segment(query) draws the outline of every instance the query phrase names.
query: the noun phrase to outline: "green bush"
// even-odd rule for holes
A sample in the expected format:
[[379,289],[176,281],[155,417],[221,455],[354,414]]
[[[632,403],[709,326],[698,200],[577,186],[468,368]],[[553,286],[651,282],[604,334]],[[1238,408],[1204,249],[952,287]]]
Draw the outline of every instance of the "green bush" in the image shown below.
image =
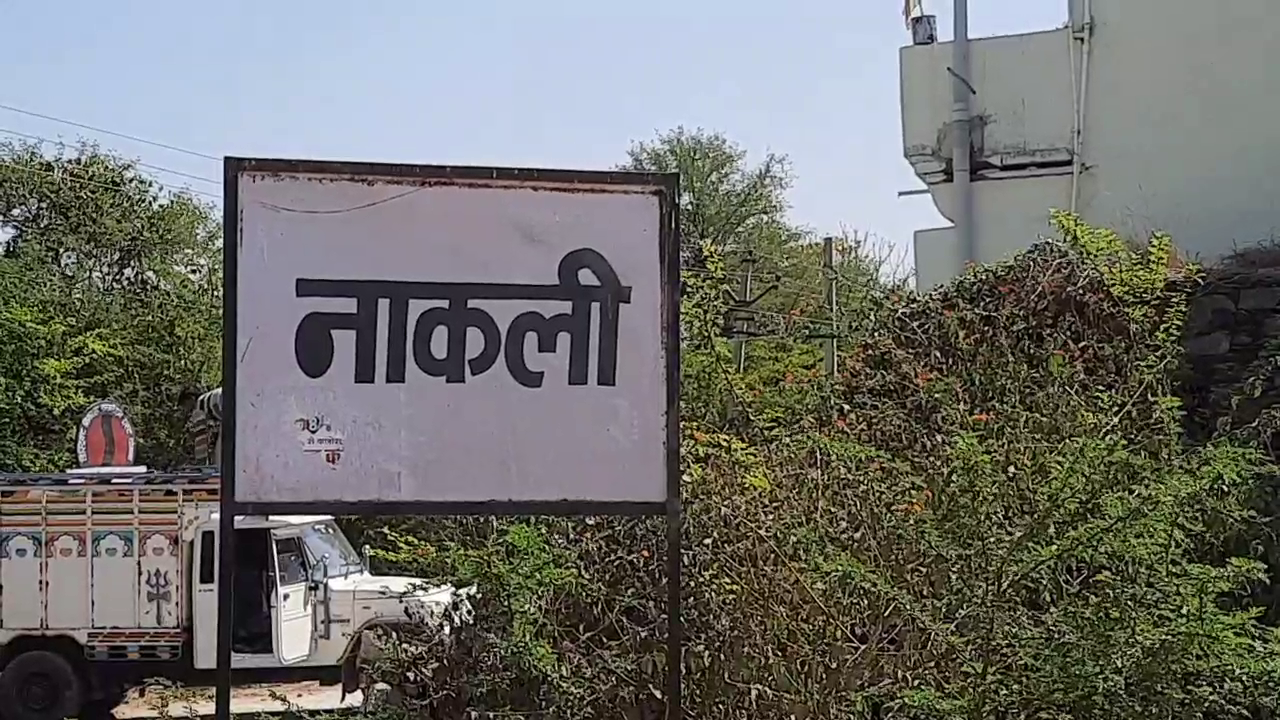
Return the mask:
[[[1247,442],[1222,439],[1194,448],[1183,443],[1172,381],[1180,354],[1178,339],[1195,268],[1169,272],[1167,237],[1133,250],[1114,235],[1058,215],[1062,240],[1044,242],[1006,263],[976,269],[941,290],[892,302],[864,339],[849,348],[836,381],[817,376],[810,353],[765,386],[729,372],[724,344],[712,332],[719,294],[715,260],[686,291],[682,463],[687,516],[685,554],[686,716],[701,718],[1062,718],[1241,717],[1276,710],[1280,663],[1274,636],[1231,600],[1262,576],[1261,564],[1207,551],[1256,521],[1247,504],[1256,479],[1273,469]],[[468,669],[447,694],[459,707],[577,719],[660,716],[665,624],[660,521],[543,519],[380,522],[380,559],[386,566],[481,586],[479,624],[448,661]],[[742,424],[729,426],[722,411],[728,396],[736,398]]]

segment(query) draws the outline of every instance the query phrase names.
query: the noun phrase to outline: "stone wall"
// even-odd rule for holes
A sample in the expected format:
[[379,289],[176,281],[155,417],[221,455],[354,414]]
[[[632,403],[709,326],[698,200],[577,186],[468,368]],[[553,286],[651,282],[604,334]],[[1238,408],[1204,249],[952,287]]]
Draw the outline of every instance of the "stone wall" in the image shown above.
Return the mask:
[[1233,414],[1235,423],[1252,421],[1263,409],[1280,401],[1280,387],[1265,361],[1280,349],[1280,248],[1261,248],[1231,257],[1221,265],[1210,270],[1192,302],[1187,323],[1185,376],[1182,381],[1188,414],[1188,432],[1193,440],[1205,439],[1219,420],[1231,412],[1231,399],[1252,376],[1263,381],[1264,389],[1260,397],[1239,402]]

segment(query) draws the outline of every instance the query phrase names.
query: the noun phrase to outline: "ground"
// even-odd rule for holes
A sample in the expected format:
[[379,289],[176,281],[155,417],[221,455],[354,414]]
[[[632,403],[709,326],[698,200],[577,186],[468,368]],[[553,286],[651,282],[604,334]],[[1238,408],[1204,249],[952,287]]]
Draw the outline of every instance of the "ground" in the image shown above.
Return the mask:
[[[343,699],[340,686],[323,687],[316,683],[250,685],[233,689],[232,710],[234,714],[252,714],[284,711],[289,707],[278,698],[287,698],[288,705],[301,710],[331,710],[343,707],[354,707],[360,705],[361,697],[358,692]],[[118,720],[129,718],[190,718],[214,715],[214,688],[186,688],[179,690],[152,687],[143,692],[135,690],[124,705],[117,708],[114,714]]]

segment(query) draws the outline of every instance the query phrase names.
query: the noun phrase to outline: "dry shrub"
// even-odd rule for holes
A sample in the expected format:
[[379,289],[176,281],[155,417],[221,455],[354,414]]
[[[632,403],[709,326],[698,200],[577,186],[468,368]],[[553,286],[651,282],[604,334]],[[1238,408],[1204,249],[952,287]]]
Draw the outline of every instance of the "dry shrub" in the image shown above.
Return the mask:
[[[1225,602],[1261,576],[1257,562],[1221,554],[1206,562],[1204,550],[1254,521],[1245,507],[1251,484],[1268,466],[1257,451],[1227,439],[1192,448],[1183,443],[1172,388],[1183,315],[1196,268],[1169,265],[1169,239],[1157,237],[1141,249],[1059,215],[1064,240],[1044,242],[1004,264],[978,268],[941,290],[892,302],[880,324],[850,350],[834,384],[799,366],[778,387],[744,387],[724,370],[723,347],[687,341],[682,461],[687,514],[684,565],[686,717],[711,720],[751,718],[1068,718],[1235,717],[1275,709],[1280,670],[1275,644],[1250,613]],[[409,714],[445,717],[660,718],[665,628],[661,522],[612,518],[484,520],[408,520],[378,527],[381,562],[433,577],[479,583],[478,624],[449,654],[446,685],[420,694],[454,699],[408,709]],[[737,395],[744,427],[727,426],[716,420],[727,391]],[[687,302],[713,302],[714,279],[688,287]],[[382,679],[395,683],[403,667],[382,669]]]

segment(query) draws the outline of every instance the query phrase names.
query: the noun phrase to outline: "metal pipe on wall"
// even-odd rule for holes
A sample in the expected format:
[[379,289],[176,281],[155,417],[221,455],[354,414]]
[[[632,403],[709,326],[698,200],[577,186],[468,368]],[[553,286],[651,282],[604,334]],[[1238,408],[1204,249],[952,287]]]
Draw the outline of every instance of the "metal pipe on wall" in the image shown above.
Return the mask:
[[954,22],[953,52],[951,72],[953,76],[952,141],[952,161],[954,197],[954,221],[963,264],[978,262],[973,217],[973,202],[971,182],[971,67],[968,28],[968,0],[954,0],[953,18]]
[[1075,16],[1072,20],[1069,42],[1073,49],[1076,42],[1081,42],[1081,58],[1078,84],[1076,80],[1076,68],[1073,51],[1070,71],[1072,75],[1073,99],[1073,154],[1070,211],[1074,214],[1077,210],[1080,180],[1084,167],[1083,155],[1084,147],[1084,131],[1087,112],[1087,97],[1089,74],[1089,64],[1091,53],[1091,38],[1093,30],[1092,17],[1092,0],[1083,0],[1078,29]]

